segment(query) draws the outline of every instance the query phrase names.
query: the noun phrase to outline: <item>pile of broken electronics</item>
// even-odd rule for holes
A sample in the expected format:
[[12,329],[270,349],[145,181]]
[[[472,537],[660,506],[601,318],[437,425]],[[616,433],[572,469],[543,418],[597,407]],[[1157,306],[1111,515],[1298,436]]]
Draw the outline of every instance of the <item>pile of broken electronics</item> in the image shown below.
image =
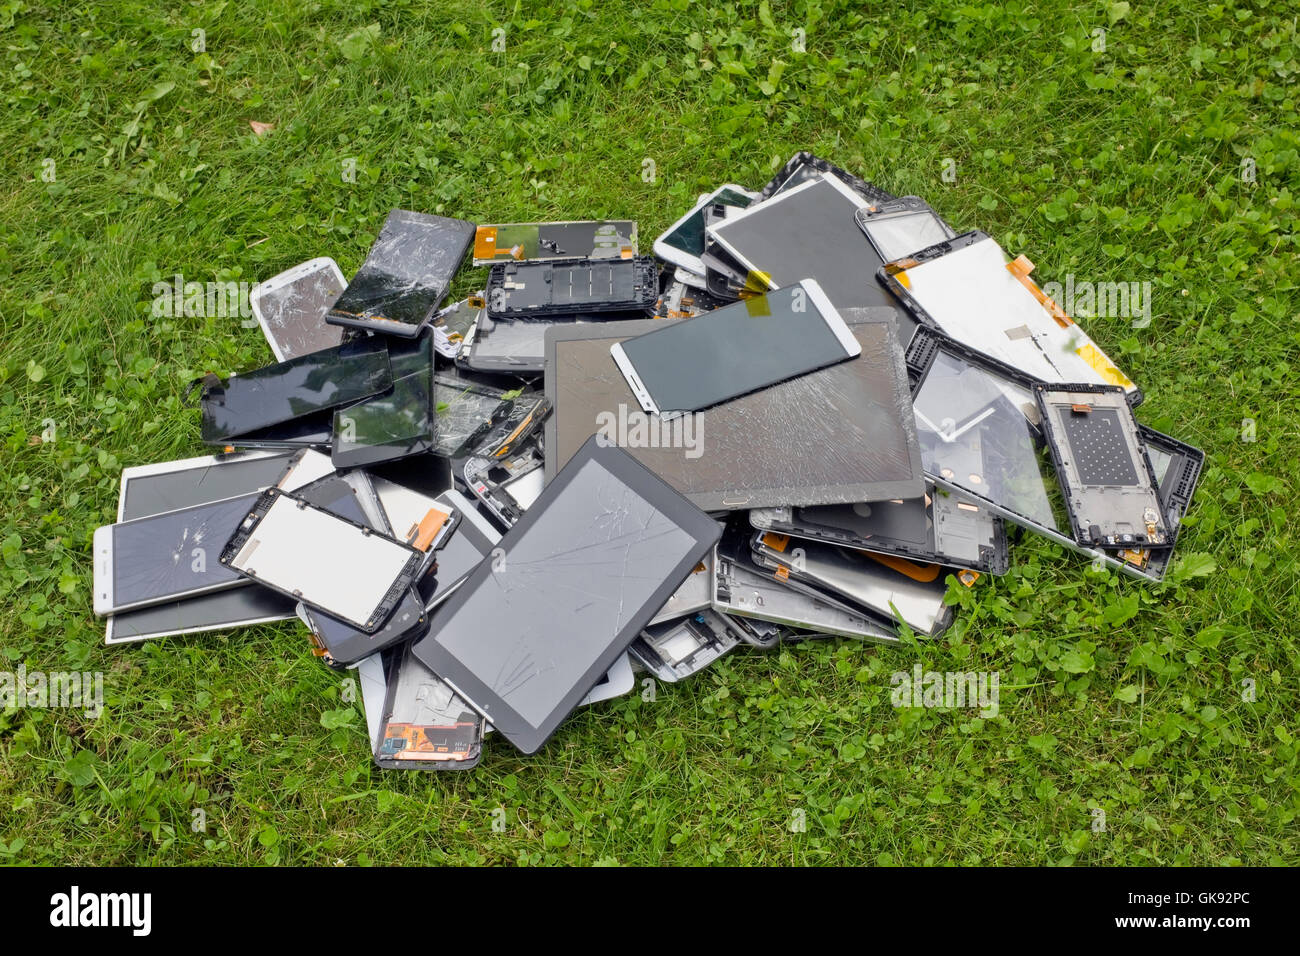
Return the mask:
[[[920,198],[892,196],[825,160],[800,152],[760,192],[725,184],[700,200],[640,255],[635,221],[590,221],[490,225],[394,210],[350,284],[331,258],[314,259],[256,287],[251,302],[278,362],[259,369],[196,381],[203,441],[219,454],[124,470],[117,523],[96,531],[94,600],[111,644],[299,618],[326,665],[356,669],[375,761],[383,768],[455,769],[475,766],[491,731],[533,754],[575,708],[633,691],[639,671],[675,683],[737,648],[836,635],[882,642],[939,636],[952,622],[955,592],[1008,569],[1008,531],[1044,535],[1094,564],[1161,581],[1203,462],[1203,453],[1134,419],[1142,392],[1030,277],[1032,265],[978,230],[959,234]],[[453,279],[469,257],[482,291],[444,307]]]

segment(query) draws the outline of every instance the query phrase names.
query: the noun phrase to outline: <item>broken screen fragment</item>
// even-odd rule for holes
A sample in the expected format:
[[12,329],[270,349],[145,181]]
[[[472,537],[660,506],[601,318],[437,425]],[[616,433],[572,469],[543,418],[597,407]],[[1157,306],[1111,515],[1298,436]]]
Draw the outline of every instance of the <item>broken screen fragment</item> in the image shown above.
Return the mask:
[[999,244],[982,232],[971,231],[882,268],[880,278],[922,322],[971,347],[1044,382],[1105,384],[1122,386],[1135,405],[1141,394],[1130,380],[1070,317],[1028,277],[1033,265],[1023,257],[1010,262]]
[[637,255],[637,222],[629,220],[589,220],[539,223],[514,223],[478,226],[474,239],[473,263],[478,267],[500,261],[540,261],[556,259],[627,259]]
[[[277,489],[267,489],[247,513],[221,554],[221,563],[236,572],[371,633],[379,629],[415,581],[415,576],[423,561],[423,554],[403,543],[308,504]],[[339,553],[349,555],[347,563],[337,560]]]
[[316,258],[296,266],[255,286],[249,295],[249,305],[260,325],[276,359],[280,362],[337,345],[341,337],[340,330],[325,323],[325,316],[347,284],[336,262],[330,256]]
[[475,706],[504,736],[526,753],[535,753],[718,539],[719,526],[619,448],[601,446],[593,437],[546,488],[541,497],[441,609],[432,632],[415,645],[417,656]]
[[894,261],[938,243],[954,238],[956,234],[925,201],[913,195],[860,208],[855,213],[855,219],[882,261],[886,263]]
[[401,337],[416,337],[429,321],[445,297],[451,281],[469,249],[475,230],[474,224],[465,221],[401,210],[392,210],[361,267],[326,316],[327,323],[381,332]]

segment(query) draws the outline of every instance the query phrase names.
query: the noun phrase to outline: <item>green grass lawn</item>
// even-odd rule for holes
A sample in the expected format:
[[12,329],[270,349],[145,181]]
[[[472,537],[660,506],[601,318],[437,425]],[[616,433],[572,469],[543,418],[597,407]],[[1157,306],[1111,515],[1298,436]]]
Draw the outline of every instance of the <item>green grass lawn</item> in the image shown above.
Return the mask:
[[[1123,3],[890,4],[869,15],[858,2],[470,4],[364,1],[0,3],[4,163],[0,203],[1,671],[104,671],[105,711],[0,710],[0,861],[19,863],[585,863],[1214,864],[1295,862],[1300,804],[1296,529],[1297,471],[1297,42],[1294,6],[1278,3]],[[957,624],[936,643],[893,649],[843,641],[734,653],[691,680],[579,711],[538,756],[523,758],[498,737],[471,774],[380,772],[371,763],[359,706],[343,701],[343,677],[313,660],[298,622],[107,649],[90,604],[92,530],[114,520],[121,468],[206,453],[185,385],[208,369],[223,374],[272,361],[261,331],[234,318],[152,318],[155,280],[263,279],[311,256],[332,255],[350,276],[394,206],[486,222],[619,216],[639,219],[643,249],[703,191],[727,181],[756,188],[804,147],[896,193],[923,195],[958,229],[981,228],[1036,263],[1038,280],[1151,281],[1153,322],[1092,318],[1085,328],[1147,392],[1139,419],[1205,449],[1209,459],[1169,582],[1158,587],[1100,572],[1042,539],[1015,542],[1011,572],[960,595]],[[890,673],[924,668],[1001,672],[1001,715],[890,706]]]

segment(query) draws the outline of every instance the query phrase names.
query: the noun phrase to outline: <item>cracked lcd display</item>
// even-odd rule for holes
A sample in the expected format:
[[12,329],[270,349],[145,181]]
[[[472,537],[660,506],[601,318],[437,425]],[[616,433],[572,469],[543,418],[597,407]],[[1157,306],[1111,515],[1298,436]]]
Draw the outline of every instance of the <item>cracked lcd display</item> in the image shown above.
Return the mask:
[[705,511],[721,511],[792,504],[814,505],[921,496],[924,486],[906,377],[899,351],[889,310],[848,310],[843,315],[861,349],[860,356],[703,411],[666,422],[644,413],[609,352],[610,342],[662,325],[651,321],[548,332],[547,396],[554,405],[546,423],[547,474],[552,477],[593,433],[621,446]]
[[415,645],[417,656],[469,700],[504,736],[526,753],[536,752],[717,540],[719,526],[624,452],[591,439],[548,486],[541,497],[441,609],[430,635]]
[[460,220],[402,210],[392,210],[360,269],[328,313],[326,320],[330,324],[373,330],[403,337],[416,337],[446,296],[451,281],[469,249],[475,230],[474,224]]
[[239,585],[239,577],[217,560],[226,539],[232,534],[259,494],[255,493],[98,528],[94,535],[94,613],[103,615],[189,597]]
[[[241,452],[219,456],[208,456],[143,466],[130,467],[123,469],[117,519],[121,522],[235,497],[260,490],[275,483],[284,472],[290,457],[288,453]],[[259,588],[239,587],[108,616],[104,642],[112,644],[290,619],[294,602],[282,596]]]

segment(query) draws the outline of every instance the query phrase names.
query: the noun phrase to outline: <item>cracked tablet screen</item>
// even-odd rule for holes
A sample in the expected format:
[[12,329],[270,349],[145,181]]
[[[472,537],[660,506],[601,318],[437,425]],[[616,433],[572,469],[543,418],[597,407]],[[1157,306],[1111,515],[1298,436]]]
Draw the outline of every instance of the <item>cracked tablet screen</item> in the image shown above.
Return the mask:
[[586,461],[565,489],[505,551],[494,553],[492,574],[464,586],[475,588],[447,619],[437,621],[429,640],[441,646],[534,728],[541,726],[663,586],[678,564],[697,548],[697,540],[596,461]]

